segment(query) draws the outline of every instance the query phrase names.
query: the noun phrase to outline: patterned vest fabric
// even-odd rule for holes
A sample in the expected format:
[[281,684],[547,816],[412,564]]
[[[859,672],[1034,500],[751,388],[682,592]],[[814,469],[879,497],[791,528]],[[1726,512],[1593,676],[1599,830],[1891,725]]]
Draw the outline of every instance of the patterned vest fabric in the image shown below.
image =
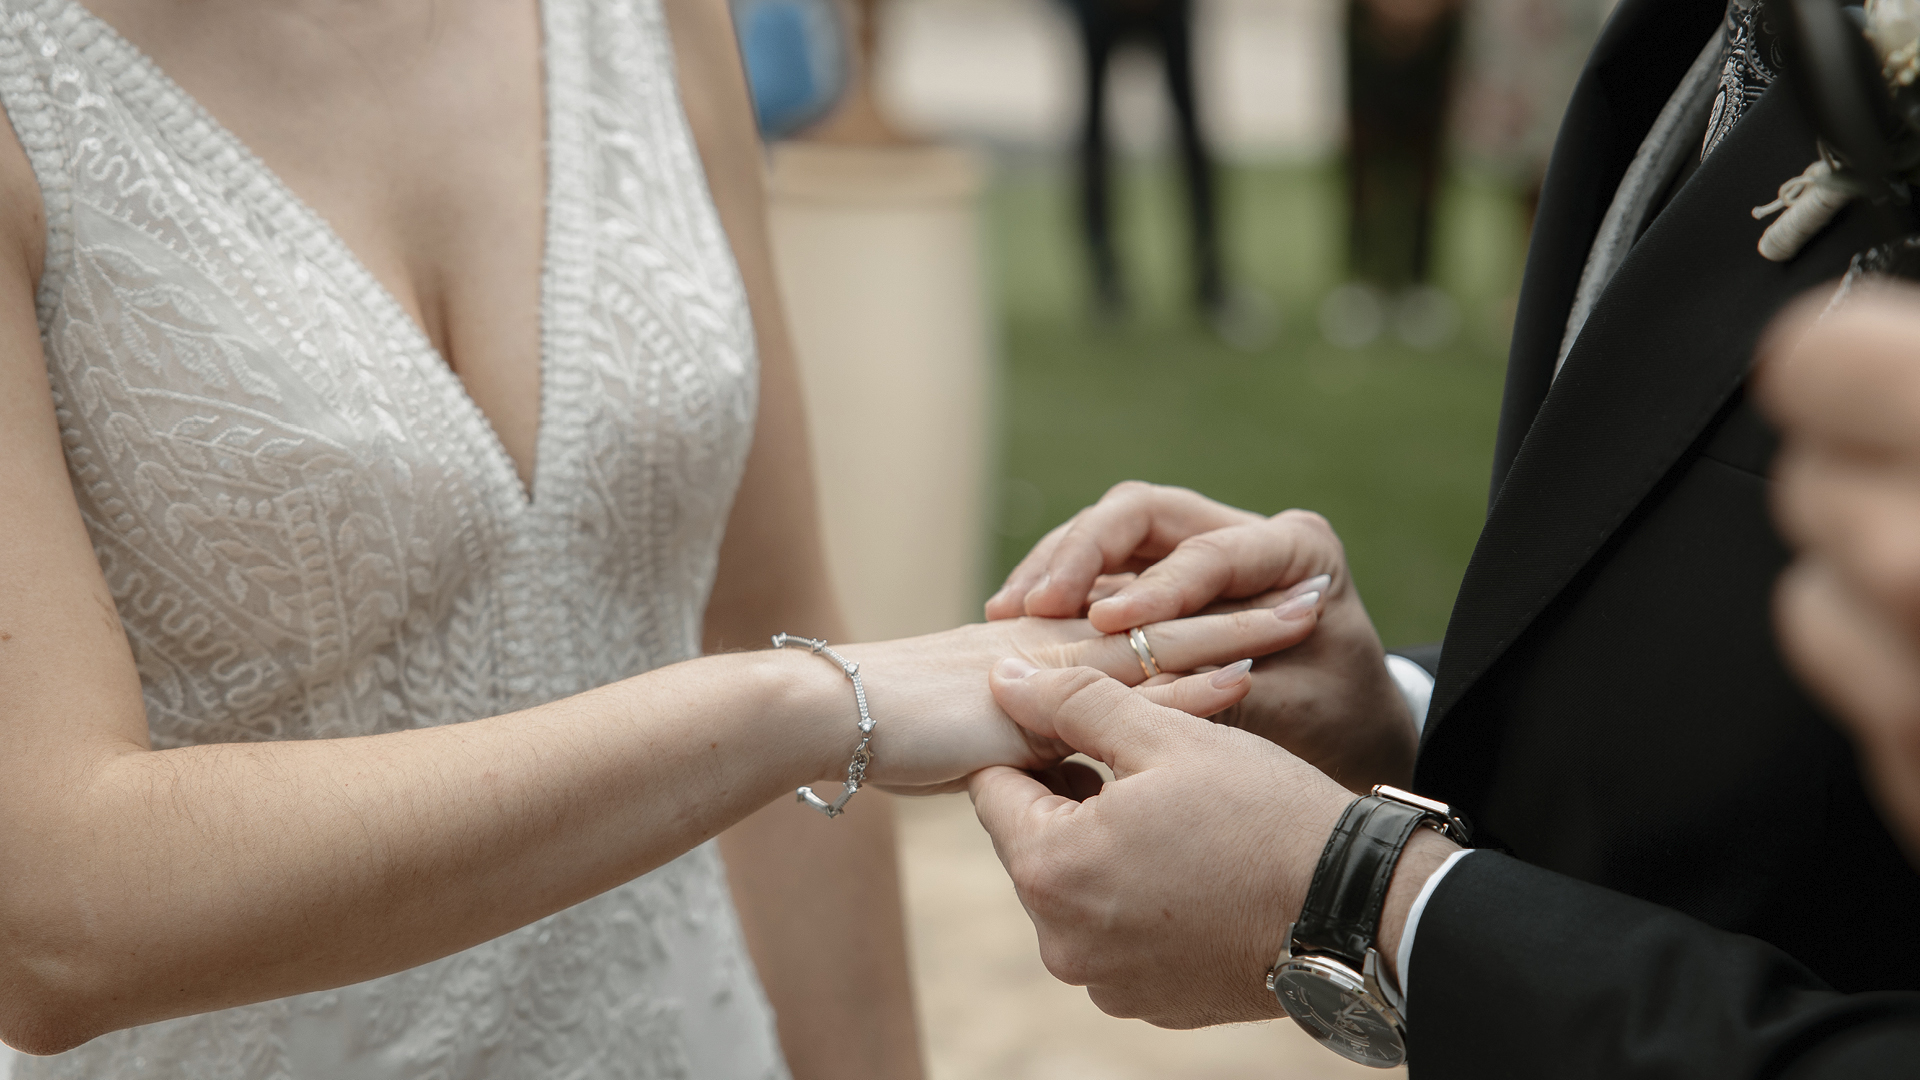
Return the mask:
[[[681,108],[658,0],[548,0],[543,4],[549,181],[542,303],[542,415],[531,501],[491,426],[419,328],[324,222],[165,74],[73,0],[0,0],[0,99],[39,179],[49,230],[38,320],[75,493],[138,664],[154,746],[352,736],[479,718],[539,704],[697,655],[718,545],[750,444],[758,372],[745,297]],[[14,1078],[407,1078],[784,1076],[769,1010],[743,946],[718,857],[709,845],[612,892],[459,955],[357,986],[121,1031],[54,1058],[15,1060]]]
[[1778,38],[1765,23],[1761,0],[1729,0],[1726,19],[1727,56],[1701,148],[1700,159],[1704,160],[1774,81],[1782,67]]

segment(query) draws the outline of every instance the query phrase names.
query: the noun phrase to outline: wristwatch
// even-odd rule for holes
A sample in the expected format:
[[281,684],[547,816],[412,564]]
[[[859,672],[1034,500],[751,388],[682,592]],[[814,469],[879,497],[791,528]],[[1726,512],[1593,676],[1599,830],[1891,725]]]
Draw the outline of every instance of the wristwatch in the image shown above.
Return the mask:
[[1465,817],[1446,805],[1383,784],[1347,806],[1321,854],[1297,921],[1288,927],[1279,961],[1267,972],[1266,985],[1289,1015],[1322,1045],[1358,1063],[1380,1068],[1396,1067],[1406,1060],[1405,1029],[1400,1010],[1401,994],[1383,967],[1375,945],[1385,896],[1403,849],[1417,828],[1428,827],[1465,846],[1471,830]]

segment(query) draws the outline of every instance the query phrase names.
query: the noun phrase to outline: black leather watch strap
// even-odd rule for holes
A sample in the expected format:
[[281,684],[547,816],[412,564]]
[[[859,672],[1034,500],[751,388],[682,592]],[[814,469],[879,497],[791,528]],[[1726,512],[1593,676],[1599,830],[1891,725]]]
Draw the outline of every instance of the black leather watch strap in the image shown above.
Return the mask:
[[1293,928],[1292,952],[1331,953],[1358,970],[1377,936],[1384,898],[1402,851],[1415,829],[1431,816],[1427,811],[1371,794],[1350,804],[1333,830],[1314,873],[1300,915]]

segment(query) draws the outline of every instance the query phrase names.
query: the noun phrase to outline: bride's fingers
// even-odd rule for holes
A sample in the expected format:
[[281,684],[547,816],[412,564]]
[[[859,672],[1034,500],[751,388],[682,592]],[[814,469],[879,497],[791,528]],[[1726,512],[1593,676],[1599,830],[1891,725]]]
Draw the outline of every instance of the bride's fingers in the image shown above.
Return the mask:
[[1249,673],[1253,661],[1244,659],[1212,672],[1192,675],[1164,684],[1138,688],[1137,693],[1156,704],[1186,712],[1197,717],[1208,718],[1239,703],[1251,689],[1252,683]]
[[[1150,654],[1161,672],[1184,672],[1232,662],[1242,657],[1260,657],[1293,646],[1306,638],[1316,626],[1323,596],[1315,591],[1296,596],[1277,607],[1198,616],[1154,624],[1141,628]],[[1126,633],[1083,640],[1068,647],[1066,664],[1093,667],[1129,685],[1140,685],[1148,676]]]
[[1132,573],[1104,574],[1096,579],[1086,599],[1086,604],[1090,605],[1117,593],[1132,583],[1139,575]]

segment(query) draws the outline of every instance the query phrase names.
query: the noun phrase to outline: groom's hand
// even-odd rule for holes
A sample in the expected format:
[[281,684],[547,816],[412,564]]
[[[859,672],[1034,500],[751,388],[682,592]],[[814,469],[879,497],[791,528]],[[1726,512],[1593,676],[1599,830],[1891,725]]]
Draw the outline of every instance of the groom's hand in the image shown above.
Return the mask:
[[[1352,794],[1273,743],[1157,705],[1090,668],[1030,672],[1011,664],[993,675],[994,695],[1003,710],[1038,736],[1058,739],[1110,765],[1117,778],[1083,801],[1065,798],[1018,770],[995,768],[976,774],[970,786],[976,810],[1036,927],[1043,960],[1056,978],[1086,987],[1093,1002],[1107,1013],[1179,1028],[1270,1018],[1281,1013],[1263,978],[1280,953],[1286,927],[1296,918],[1322,847]],[[1437,836],[1423,836],[1410,848],[1389,892],[1381,942],[1390,962],[1408,907],[1423,881],[1453,847]]]
[[986,607],[990,620],[1027,614],[1061,618],[1085,613],[1094,627],[1108,634],[1195,612],[1253,606],[1296,607],[1298,619],[1318,617],[1318,625],[1302,643],[1257,661],[1253,689],[1244,703],[1216,719],[1280,743],[1356,792],[1382,782],[1405,786],[1410,780],[1418,738],[1410,713],[1385,666],[1384,650],[1347,569],[1342,543],[1324,517],[1295,509],[1268,518],[1218,503],[1185,489],[1128,481],[1048,534],[1016,568]]

